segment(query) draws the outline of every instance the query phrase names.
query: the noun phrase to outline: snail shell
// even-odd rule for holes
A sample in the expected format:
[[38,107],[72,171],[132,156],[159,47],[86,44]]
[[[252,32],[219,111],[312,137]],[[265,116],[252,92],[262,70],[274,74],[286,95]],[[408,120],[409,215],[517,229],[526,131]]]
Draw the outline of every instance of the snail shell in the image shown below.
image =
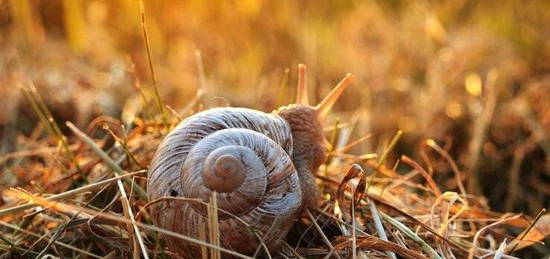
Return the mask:
[[[299,87],[304,93],[297,99],[303,103],[284,107],[271,114],[244,108],[216,108],[198,113],[182,121],[160,144],[151,163],[147,187],[150,200],[168,196],[197,199],[207,203],[216,191],[219,214],[219,240],[222,247],[244,254],[253,254],[260,244],[256,233],[270,251],[278,249],[302,209],[316,206],[318,192],[313,176],[325,158],[324,138],[320,122],[337,98],[348,83],[349,75],[329,95],[321,104],[315,107],[308,106],[305,86]],[[152,205],[151,213],[154,223],[158,226],[196,239],[208,233],[208,213],[204,203],[169,200]],[[164,235],[164,239],[170,249],[189,258],[198,258],[201,254],[201,249],[197,244]]]
[[[260,233],[266,233],[263,237],[265,243],[273,247],[280,245],[280,237],[286,235],[295,217],[301,205],[302,195],[297,174],[290,157],[292,153],[292,135],[286,122],[280,117],[242,108],[216,108],[195,115],[184,121],[164,139],[156,153],[151,168],[148,185],[149,195],[152,200],[164,196],[180,196],[208,201],[213,191],[217,191],[218,207],[239,217]],[[196,238],[207,224],[207,215],[203,205],[183,202],[166,202],[159,205],[154,211],[153,217],[158,226]],[[221,246],[243,253],[251,253],[258,245],[258,239],[239,221],[221,213],[219,225]],[[199,256],[197,246],[174,238],[167,238],[168,246],[174,248],[183,254]],[[208,170],[221,164],[232,164],[237,158],[237,164],[245,169],[244,177],[236,173],[224,176]]]

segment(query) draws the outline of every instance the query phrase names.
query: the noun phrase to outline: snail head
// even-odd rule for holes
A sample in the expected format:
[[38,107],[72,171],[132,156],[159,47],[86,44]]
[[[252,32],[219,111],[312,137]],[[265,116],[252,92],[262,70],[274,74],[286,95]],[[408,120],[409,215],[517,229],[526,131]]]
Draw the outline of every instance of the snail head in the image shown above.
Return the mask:
[[325,162],[326,158],[326,147],[325,149],[326,140],[323,133],[322,123],[326,118],[331,109],[346,88],[351,82],[353,75],[349,74],[316,106],[310,106],[307,93],[305,65],[299,65],[298,74],[298,90],[296,103],[279,108],[276,113],[289,123],[293,137],[293,160],[297,169],[306,170],[310,172],[316,172],[320,165]]

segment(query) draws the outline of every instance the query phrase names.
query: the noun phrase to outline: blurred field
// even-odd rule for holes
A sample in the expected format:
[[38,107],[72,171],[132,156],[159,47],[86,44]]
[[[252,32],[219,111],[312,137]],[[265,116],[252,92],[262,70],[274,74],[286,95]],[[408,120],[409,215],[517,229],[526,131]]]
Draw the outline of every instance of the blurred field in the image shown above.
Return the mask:
[[[173,120],[204,108],[227,105],[253,108],[267,112],[293,101],[296,83],[296,68],[299,63],[307,64],[310,90],[315,104],[348,72],[355,74],[355,81],[338,103],[326,127],[344,126],[332,143],[342,145],[369,134],[373,135],[347,152],[357,156],[374,153],[381,154],[399,129],[405,133],[390,154],[387,167],[405,175],[412,168],[398,161],[402,154],[410,157],[427,168],[440,189],[459,192],[451,164],[429,144],[436,143],[455,160],[467,191],[480,206],[499,212],[520,212],[532,218],[550,205],[550,1],[397,1],[207,1],[190,0],[186,1],[145,1],[149,39],[158,88],[163,103],[170,107],[167,112]],[[55,177],[60,166],[71,168],[70,162],[55,158],[54,152],[63,157],[63,148],[49,135],[19,88],[27,89],[32,83],[68,139],[74,134],[64,124],[69,120],[81,129],[91,129],[97,116],[109,116],[129,125],[137,118],[142,122],[161,123],[162,119],[155,101],[147,54],[143,40],[139,4],[133,0],[108,1],[58,0],[52,1],[0,0],[0,99],[3,103],[0,112],[0,190],[20,186],[34,193],[40,193],[52,180],[44,180],[47,171]],[[538,245],[521,255],[536,258],[550,252],[549,246]],[[146,146],[140,165],[132,169],[144,169],[155,146]],[[55,151],[45,156],[25,155],[26,151],[47,147]],[[87,134],[106,141],[108,134],[100,130],[87,130]],[[57,190],[62,191],[79,186],[85,181],[81,179]],[[71,149],[83,149],[70,140]],[[82,163],[89,161],[77,155],[76,160]],[[11,202],[0,197],[0,206]]]

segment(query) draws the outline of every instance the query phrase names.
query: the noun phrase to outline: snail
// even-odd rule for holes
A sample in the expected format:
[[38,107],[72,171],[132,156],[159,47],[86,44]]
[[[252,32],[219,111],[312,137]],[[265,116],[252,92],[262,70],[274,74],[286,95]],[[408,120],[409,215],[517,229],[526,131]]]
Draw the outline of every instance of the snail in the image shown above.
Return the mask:
[[[151,162],[147,186],[149,199],[153,200],[168,196],[202,200],[204,203],[168,201],[155,204],[150,210],[154,225],[197,239],[203,236],[208,225],[208,213],[205,205],[215,192],[219,212],[219,240],[221,247],[243,254],[253,254],[260,244],[259,236],[266,248],[273,252],[279,249],[289,230],[302,210],[316,207],[320,195],[313,176],[326,158],[326,143],[321,124],[336,101],[351,81],[350,73],[316,106],[311,106],[308,101],[304,65],[299,65],[297,103],[284,106],[270,113],[244,108],[227,107],[211,109],[194,114],[181,122],[162,140]],[[198,244],[167,236],[162,236],[170,250],[190,258],[198,258],[202,253]],[[255,233],[246,229],[254,229]]]

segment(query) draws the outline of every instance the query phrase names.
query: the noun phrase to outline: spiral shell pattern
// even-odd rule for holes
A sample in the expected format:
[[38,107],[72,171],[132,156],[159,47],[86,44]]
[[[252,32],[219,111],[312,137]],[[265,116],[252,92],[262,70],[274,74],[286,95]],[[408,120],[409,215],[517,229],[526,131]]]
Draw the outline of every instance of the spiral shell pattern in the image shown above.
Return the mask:
[[[217,108],[196,114],[181,122],[162,142],[153,159],[149,176],[148,187],[149,198],[153,200],[165,196],[174,196],[199,199],[207,202],[213,191],[209,186],[217,183],[205,184],[205,177],[211,177],[210,172],[220,158],[233,157],[241,162],[235,168],[244,169],[243,179],[238,179],[234,187],[218,190],[217,196],[219,208],[232,214],[219,213],[219,228],[221,246],[245,254],[252,254],[259,245],[257,238],[241,221],[256,230],[270,250],[279,246],[290,228],[302,203],[302,196],[299,179],[291,160],[292,154],[292,136],[288,124],[278,116],[243,108]],[[157,226],[198,239],[201,232],[207,231],[207,217],[204,205],[190,202],[167,201],[153,205],[152,216]],[[165,239],[171,249],[192,258],[200,256],[200,249],[194,244],[166,236]]]

